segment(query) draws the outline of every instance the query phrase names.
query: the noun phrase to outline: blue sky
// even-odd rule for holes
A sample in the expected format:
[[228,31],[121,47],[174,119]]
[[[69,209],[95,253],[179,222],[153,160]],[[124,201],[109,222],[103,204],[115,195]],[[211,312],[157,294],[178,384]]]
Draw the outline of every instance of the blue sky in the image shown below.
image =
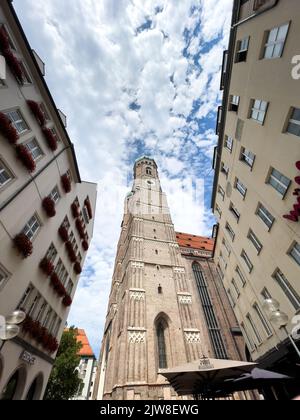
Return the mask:
[[14,5],[31,45],[46,63],[46,79],[57,105],[68,116],[68,130],[75,147],[82,179],[98,183],[98,199],[94,237],[69,317],[69,323],[85,329],[95,352],[98,357],[104,325],[113,267],[123,210],[123,200],[131,186],[133,161],[142,154],[151,155],[158,164],[163,188],[167,193],[173,221],[177,230],[195,234],[210,235],[214,221],[210,209],[213,174],[211,167],[213,149],[216,143],[215,129],[216,111],[221,98],[219,89],[222,54],[228,43],[232,4],[233,0],[65,0],[14,0]]

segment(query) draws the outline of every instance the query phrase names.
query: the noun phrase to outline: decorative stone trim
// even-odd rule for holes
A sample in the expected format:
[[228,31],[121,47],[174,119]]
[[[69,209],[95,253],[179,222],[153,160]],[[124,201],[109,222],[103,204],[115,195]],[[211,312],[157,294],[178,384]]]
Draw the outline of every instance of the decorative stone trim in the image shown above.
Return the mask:
[[200,333],[199,331],[189,331],[185,330],[185,337],[187,342],[191,344],[199,343],[201,342],[201,338]]
[[131,264],[132,268],[143,269],[144,267],[144,263],[136,262],[131,262]]
[[137,301],[140,301],[145,300],[145,292],[143,291],[130,291],[130,299]]
[[181,267],[176,267],[173,269],[174,273],[183,274],[185,274],[185,268]]
[[182,304],[191,305],[192,303],[192,296],[190,295],[178,295],[178,299],[180,304]]
[[146,339],[146,331],[143,329],[134,329],[128,331],[128,340],[129,344],[138,344],[145,343]]

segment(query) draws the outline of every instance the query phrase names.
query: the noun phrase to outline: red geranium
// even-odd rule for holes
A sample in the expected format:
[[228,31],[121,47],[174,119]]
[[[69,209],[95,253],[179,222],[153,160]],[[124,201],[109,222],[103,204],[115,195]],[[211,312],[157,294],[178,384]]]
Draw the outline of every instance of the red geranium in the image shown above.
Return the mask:
[[88,251],[89,247],[89,245],[87,241],[85,239],[82,243],[82,248],[83,246],[84,251]]
[[25,333],[30,332],[30,331],[32,327],[32,323],[33,321],[32,319],[28,314],[22,324],[22,329]]
[[49,147],[52,151],[58,150],[57,149],[58,146],[56,137],[54,136],[51,130],[45,127],[41,129],[45,137]]
[[31,154],[27,148],[23,145],[19,145],[16,147],[16,151],[18,159],[19,159],[28,170],[29,172],[33,172],[36,168],[36,165],[34,160]]
[[77,219],[75,223],[76,225],[77,230],[79,234],[82,239],[85,239],[85,234],[83,225],[80,219]]
[[32,243],[28,237],[23,233],[19,233],[14,239],[14,243],[19,252],[23,255],[24,259],[25,258],[29,257],[32,253],[33,251],[33,247]]
[[66,247],[68,254],[69,257],[71,262],[73,263],[76,262],[77,258],[77,257],[72,244],[69,240],[67,243],[66,241]]
[[84,201],[86,202],[84,202],[88,212],[89,218],[92,219],[93,215],[91,204],[89,199],[88,198]]
[[78,217],[79,217],[80,213],[80,210],[76,202],[73,202],[71,206],[72,214],[75,219]]
[[57,339],[52,336],[50,336],[47,344],[47,350],[49,350],[49,352],[53,353],[58,349],[59,345]]
[[43,128],[46,122],[44,114],[41,109],[39,104],[36,102],[32,100],[27,100],[27,103],[33,114],[37,120],[38,124]]
[[48,197],[45,197],[42,203],[43,207],[47,214],[50,218],[54,217],[56,215],[55,204],[54,200],[52,198]]
[[63,187],[66,193],[72,192],[71,191],[71,182],[69,177],[68,174],[64,174],[61,178],[62,184]]
[[23,84],[23,72],[21,63],[12,52],[10,49],[5,49],[7,50],[2,51],[2,53],[6,60],[6,62],[10,69],[12,73],[13,73],[19,84]]
[[67,307],[70,307],[72,303],[72,300],[70,296],[66,294],[62,302],[63,302],[63,305]]
[[74,265],[74,269],[75,273],[79,275],[80,273],[81,275],[82,269],[82,268],[79,262],[77,261]]
[[0,47],[1,51],[9,50],[10,48],[9,40],[6,32],[3,26],[0,29]]
[[0,132],[12,145],[16,144],[18,139],[19,139],[19,136],[16,130],[9,119],[6,115],[0,112]]
[[60,226],[59,230],[58,231],[59,234],[63,242],[67,242],[69,240],[69,236],[68,231],[64,226]]
[[49,276],[53,273],[54,269],[54,266],[52,262],[50,261],[45,257],[42,261],[41,261],[39,266],[44,273],[48,276]]

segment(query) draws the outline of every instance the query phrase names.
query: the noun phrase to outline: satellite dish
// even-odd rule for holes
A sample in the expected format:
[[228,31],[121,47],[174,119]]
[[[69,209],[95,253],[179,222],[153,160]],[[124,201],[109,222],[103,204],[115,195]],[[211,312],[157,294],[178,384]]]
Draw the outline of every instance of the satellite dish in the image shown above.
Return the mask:
[[232,194],[232,187],[230,182],[228,182],[226,188],[226,194],[228,198],[230,198]]

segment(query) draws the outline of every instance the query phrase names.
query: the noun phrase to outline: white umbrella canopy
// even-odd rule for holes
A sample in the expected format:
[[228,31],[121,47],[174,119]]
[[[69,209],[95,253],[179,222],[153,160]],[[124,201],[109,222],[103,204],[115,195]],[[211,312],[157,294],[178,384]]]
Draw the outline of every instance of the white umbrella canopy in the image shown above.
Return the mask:
[[159,374],[163,375],[168,380],[175,390],[180,396],[187,395],[192,395],[210,393],[214,388],[218,383],[218,385],[227,379],[233,379],[238,377],[242,374],[251,372],[254,367],[258,365],[254,363],[228,360],[213,359],[205,357],[199,360],[173,368],[159,370]]

